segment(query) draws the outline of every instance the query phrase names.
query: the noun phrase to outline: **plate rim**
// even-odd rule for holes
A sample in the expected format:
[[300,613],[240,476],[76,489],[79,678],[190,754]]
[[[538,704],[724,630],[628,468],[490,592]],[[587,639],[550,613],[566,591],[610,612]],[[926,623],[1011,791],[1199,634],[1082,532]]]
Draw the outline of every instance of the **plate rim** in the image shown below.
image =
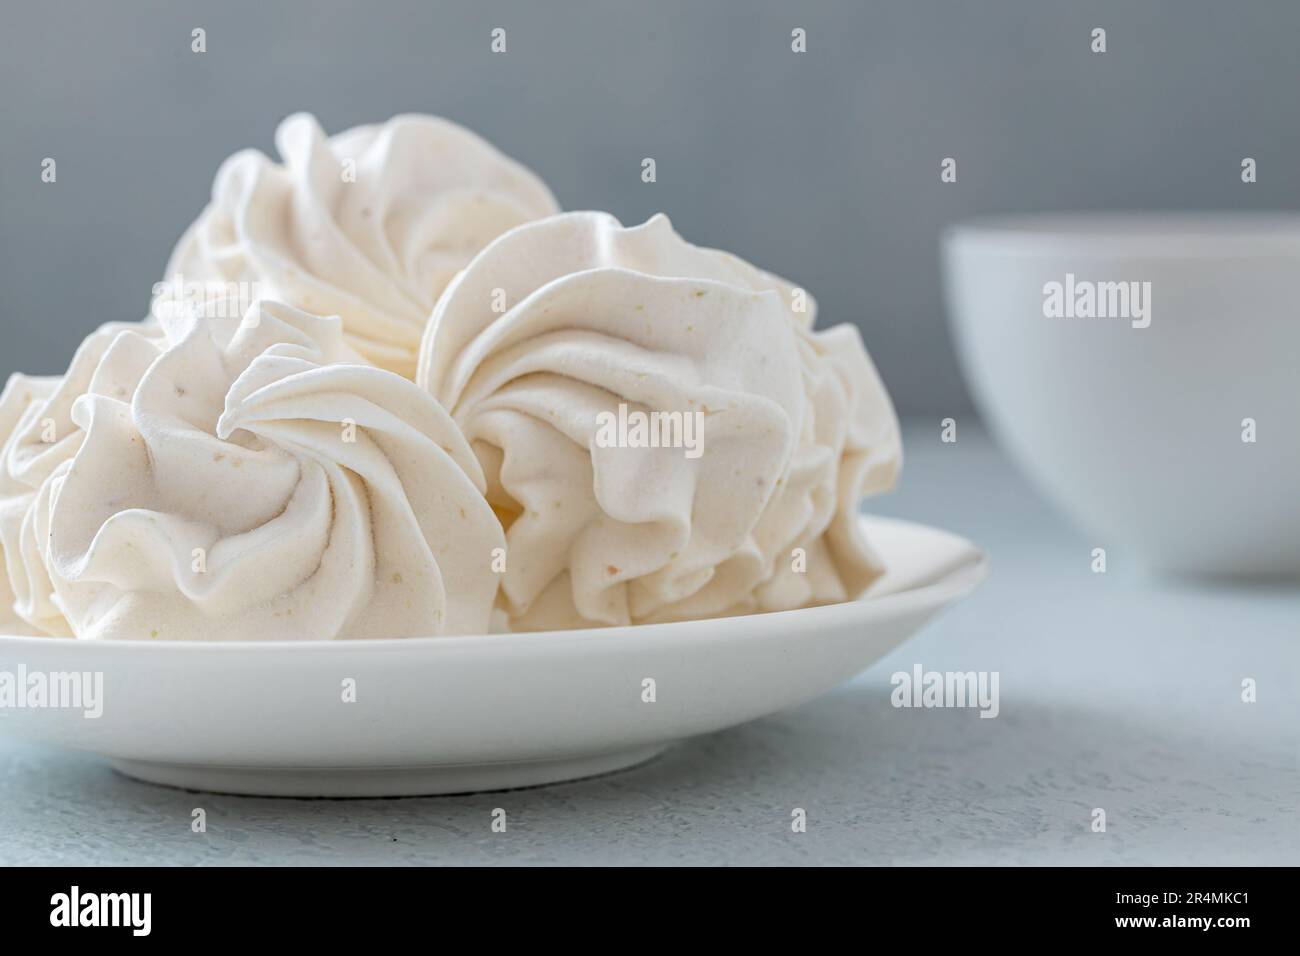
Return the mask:
[[[990,573],[990,555],[965,537],[942,528],[905,519],[861,515],[862,524],[885,524],[944,534],[964,544],[967,552],[957,566],[946,570],[937,579],[880,596],[863,595],[847,601],[785,610],[655,623],[542,631],[349,640],[203,641],[167,641],[134,639],[84,640],[65,636],[0,634],[0,649],[54,651],[89,650],[93,653],[124,654],[148,648],[163,653],[290,653],[295,654],[368,652],[373,654],[436,649],[442,653],[489,649],[505,651],[520,646],[536,649],[579,643],[598,642],[627,647],[648,639],[660,644],[690,634],[705,626],[716,628],[709,641],[752,640],[755,631],[764,632],[781,628],[797,616],[803,627],[814,627],[819,619],[829,626],[838,618],[862,613],[866,607],[874,611],[904,611],[911,605],[941,608],[972,592]],[[752,620],[753,624],[738,629],[731,622]]]

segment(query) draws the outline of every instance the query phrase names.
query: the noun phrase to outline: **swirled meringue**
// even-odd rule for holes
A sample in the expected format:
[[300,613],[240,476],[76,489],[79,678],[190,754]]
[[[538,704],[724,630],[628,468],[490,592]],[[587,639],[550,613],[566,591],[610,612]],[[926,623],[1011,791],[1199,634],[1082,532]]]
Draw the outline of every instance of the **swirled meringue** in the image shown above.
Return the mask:
[[79,397],[92,391],[119,399],[128,397],[138,373],[100,364],[104,354],[119,335],[132,334],[160,343],[164,337],[161,327],[148,321],[141,323],[110,322],[93,331],[79,346],[64,376],[12,375],[0,398],[0,435],[4,436],[0,454],[0,555],[6,573],[0,585],[0,625],[4,632],[71,636],[71,627],[54,600],[53,589],[45,560],[50,499],[55,476],[80,448],[85,433],[72,419],[72,408]]
[[381,125],[361,126],[327,138],[313,116],[296,113],[282,122],[275,135],[282,166],[255,149],[238,152],[222,165],[215,180],[210,204],[182,237],[168,262],[166,280],[178,288],[194,283],[223,287],[222,295],[274,299],[315,314],[342,316],[349,343],[375,364],[413,378],[420,335],[437,299],[451,278],[489,241],[515,225],[559,211],[551,192],[535,175],[468,130],[441,118],[402,114]]
[[95,639],[245,640],[378,638],[486,632],[498,580],[490,567],[493,549],[503,546],[502,529],[483,497],[481,469],[450,417],[412,382],[367,363],[346,344],[339,319],[312,316],[282,304],[263,301],[237,321],[190,313],[165,320],[160,336],[135,327],[110,331],[88,384],[72,401],[70,442],[77,446],[40,483],[22,523],[35,533],[21,536],[19,554],[45,569],[56,607],[76,637]]
[[[3,436],[3,449],[0,453],[0,558],[5,573],[0,576],[0,634],[67,633],[66,621],[56,611],[57,619],[41,624],[32,624],[28,618],[36,616],[32,607],[30,573],[26,560],[29,555],[24,548],[24,520],[30,511],[38,490],[31,487],[9,467],[12,448],[40,417],[41,410],[61,380],[56,376],[31,376],[15,373],[9,379],[0,395],[0,432]],[[39,552],[36,548],[36,566],[44,573]]]
[[[507,564],[500,601],[514,629],[534,629],[663,621],[799,607],[853,598],[882,570],[855,520],[860,497],[892,487],[901,456],[897,419],[887,395],[854,327],[812,333],[813,302],[806,294],[726,253],[695,247],[680,238],[663,215],[630,229],[604,213],[571,213],[521,226],[496,239],[453,281],[438,304],[423,342],[417,380],[453,413],[485,469],[489,498],[507,530]],[[682,448],[611,446],[599,434],[612,415],[700,412],[704,438],[696,458]]]

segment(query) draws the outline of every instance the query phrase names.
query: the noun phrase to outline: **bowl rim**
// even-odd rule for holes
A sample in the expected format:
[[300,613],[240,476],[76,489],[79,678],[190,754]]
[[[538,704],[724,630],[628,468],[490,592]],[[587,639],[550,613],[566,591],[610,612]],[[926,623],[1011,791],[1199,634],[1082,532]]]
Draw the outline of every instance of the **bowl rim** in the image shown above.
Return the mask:
[[970,253],[1056,256],[1064,253],[1112,258],[1120,255],[1150,258],[1187,257],[1300,257],[1300,210],[1093,210],[987,214],[960,220],[943,228],[942,243],[946,249]]

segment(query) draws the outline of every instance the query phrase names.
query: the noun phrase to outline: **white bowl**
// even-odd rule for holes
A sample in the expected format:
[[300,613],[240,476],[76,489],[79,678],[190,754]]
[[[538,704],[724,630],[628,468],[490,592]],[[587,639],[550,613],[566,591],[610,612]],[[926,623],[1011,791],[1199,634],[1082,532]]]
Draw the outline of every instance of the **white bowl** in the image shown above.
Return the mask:
[[[462,792],[536,785],[616,770],[647,760],[676,740],[745,722],[810,699],[855,675],[919,629],[937,611],[970,592],[986,574],[986,557],[967,541],[938,530],[898,521],[870,519],[865,527],[890,569],[860,601],[795,611],[681,623],[545,633],[347,642],[249,643],[94,642],[52,638],[0,637],[0,673],[102,672],[103,715],[89,719],[78,710],[0,708],[0,729],[39,741],[102,754],[120,771],[143,780],[194,789],[283,796],[376,796]],[[356,702],[343,703],[343,681],[355,680]],[[655,701],[646,703],[644,680],[653,678]]]
[[[949,229],[943,244],[948,303],[962,364],[981,413],[1003,445],[1038,485],[1092,534],[1092,547],[1119,546],[1160,571],[1219,576],[1300,577],[1300,215],[1196,214],[1078,214],[987,219]],[[1045,316],[1046,283],[1066,283],[1067,274],[1086,282],[1150,282],[1149,326],[1140,318],[1066,318]],[[1243,442],[1246,418],[1254,420],[1256,442]]]

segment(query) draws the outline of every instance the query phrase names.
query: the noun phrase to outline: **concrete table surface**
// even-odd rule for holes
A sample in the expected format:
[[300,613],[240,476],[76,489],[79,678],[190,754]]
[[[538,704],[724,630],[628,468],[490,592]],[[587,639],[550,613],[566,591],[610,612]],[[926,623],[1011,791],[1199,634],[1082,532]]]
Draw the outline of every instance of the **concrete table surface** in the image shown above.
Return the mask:
[[[907,461],[900,490],[871,504],[871,510],[941,526],[969,536],[993,555],[993,575],[978,592],[847,686],[798,709],[677,746],[651,764],[613,776],[538,789],[461,797],[343,801],[253,799],[170,790],[122,778],[95,759],[0,739],[0,864],[1206,864],[1300,864],[1300,590],[1275,587],[1207,588],[1150,580],[1111,547],[1105,575],[1090,569],[1092,541],[1060,521],[973,424],[959,423],[958,442],[942,444],[937,422],[913,422],[907,430]],[[925,670],[998,671],[1001,713],[989,720],[970,709],[895,709],[890,702],[890,675],[920,664]],[[191,811],[206,809],[207,832],[191,832]],[[791,832],[792,809],[806,810],[807,832]],[[506,809],[507,832],[492,832],[492,811]],[[1242,702],[1244,678],[1256,680],[1257,701]],[[1106,832],[1092,830],[1094,808],[1105,809]]]

